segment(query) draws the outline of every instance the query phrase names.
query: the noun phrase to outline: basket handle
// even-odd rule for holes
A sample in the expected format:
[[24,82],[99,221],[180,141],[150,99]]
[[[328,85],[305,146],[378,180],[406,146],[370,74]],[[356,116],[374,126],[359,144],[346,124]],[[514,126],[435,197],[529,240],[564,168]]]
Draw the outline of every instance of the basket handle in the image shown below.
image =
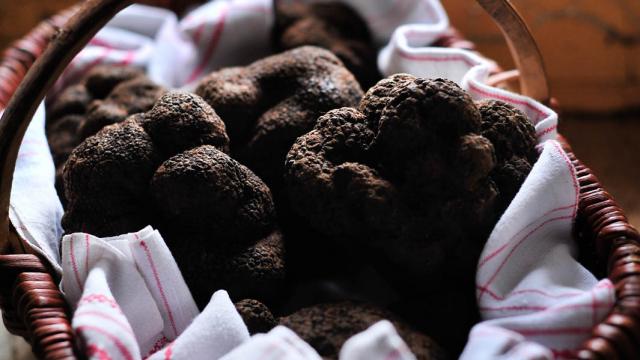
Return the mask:
[[[136,1],[132,0],[87,0],[80,5],[79,9],[57,33],[46,49],[29,70],[11,98],[0,120],[0,251],[11,245],[15,252],[25,248],[17,236],[10,236],[10,224],[8,215],[13,174],[19,148],[29,123],[37,107],[56,80],[74,57],[105,24],[121,10]],[[525,23],[508,0],[476,0],[489,13],[504,33],[517,66],[520,70],[523,93],[542,101],[548,100],[548,90],[541,55]],[[147,0],[138,2],[154,5],[166,6],[172,0]]]
[[549,88],[545,69],[540,51],[528,27],[521,16],[511,3],[510,0],[476,0],[493,19],[500,29],[505,37],[512,56],[519,72],[521,93],[543,103],[548,103],[550,98]]

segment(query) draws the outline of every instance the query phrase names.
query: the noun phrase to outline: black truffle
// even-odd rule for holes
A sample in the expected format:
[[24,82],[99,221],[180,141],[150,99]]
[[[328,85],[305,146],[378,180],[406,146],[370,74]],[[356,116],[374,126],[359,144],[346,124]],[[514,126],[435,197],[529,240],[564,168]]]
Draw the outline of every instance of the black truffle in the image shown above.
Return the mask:
[[205,246],[212,254],[245,248],[254,241],[268,234],[273,228],[275,213],[270,191],[264,183],[247,168],[214,147],[205,145],[178,154],[165,161],[156,171],[151,182],[151,190],[163,218],[176,224],[185,231],[210,239]]
[[279,324],[266,305],[254,299],[245,299],[235,303],[235,306],[247,327],[251,335],[258,333],[266,333]]
[[75,148],[64,167],[64,183],[67,207],[61,223],[67,233],[83,231],[98,236],[110,236],[139,230],[150,223],[151,205],[148,199],[148,185],[160,161],[159,152],[151,139],[137,122],[132,118],[124,122],[108,126],[95,135],[87,139]]
[[106,126],[124,121],[128,116],[127,110],[118,105],[113,103],[97,100],[93,102],[81,124],[78,130],[79,134],[76,136],[80,141],[85,139],[88,137],[93,135]]
[[312,45],[328,49],[334,53],[356,77],[365,90],[376,83],[381,77],[377,68],[376,57],[376,49],[366,22],[356,11],[346,4],[339,2],[329,2],[308,4],[276,2],[275,14],[276,18],[274,29],[274,41],[276,49],[280,51],[292,49],[304,45]]
[[48,107],[47,112],[47,122],[49,126],[53,125],[56,120],[66,115],[79,115],[84,114],[92,99],[91,96],[84,85],[78,84],[79,85],[74,85],[67,88],[59,95],[55,102]]
[[84,119],[81,115],[67,115],[58,119],[48,130],[49,136],[48,135],[49,145],[52,153],[55,167],[59,167],[64,164],[65,161],[79,142],[76,134]]
[[534,127],[522,112],[511,105],[497,100],[478,102],[478,107],[482,117],[481,134],[491,141],[495,149],[497,164],[491,175],[500,191],[499,201],[501,210],[506,208],[520,188],[538,157],[535,147],[537,139]]
[[229,142],[224,123],[210,106],[199,97],[195,97],[185,92],[170,92],[159,99],[148,113],[146,118],[143,122],[143,126],[165,153],[171,155],[202,145],[213,145],[224,152],[229,153]]
[[[479,135],[481,119],[480,114],[467,94],[450,81],[418,79],[406,81],[407,74],[389,81],[383,82],[383,89],[371,88],[360,105],[370,116],[350,108],[333,110],[319,118],[314,130],[298,139],[287,156],[285,177],[293,209],[317,230],[336,238],[348,238],[351,246],[368,248],[394,265],[388,269],[393,272],[404,269],[413,276],[440,279],[445,264],[466,260],[465,268],[473,269],[474,256],[464,255],[479,250],[495,218],[493,205],[497,192],[489,176],[495,162],[492,143]],[[381,110],[370,104],[370,93],[372,98]]]
[[117,104],[125,109],[128,114],[135,114],[149,110],[154,104],[166,91],[164,88],[156,84],[148,78],[141,76],[120,83],[116,86],[113,89],[105,99],[105,102],[109,102]]
[[135,78],[145,76],[142,70],[137,68],[126,66],[100,65],[92,69],[88,74],[86,78],[86,87],[87,89],[94,99],[104,99],[119,83]]
[[302,309],[290,315],[280,318],[280,324],[286,326],[291,329],[314,348],[325,359],[337,359],[344,342],[354,335],[365,330],[372,325],[384,319],[389,320],[394,326],[401,337],[417,358],[422,360],[431,359],[442,359],[446,358],[444,351],[429,337],[415,330],[389,312],[372,305],[350,302],[320,304]]
[[212,73],[203,79],[195,92],[201,96],[215,109],[225,123],[231,142],[232,153],[257,174],[275,191],[279,190],[282,174],[282,166],[286,153],[297,137],[310,130],[313,126],[318,116],[329,110],[339,107],[356,105],[362,95],[362,91],[357,82],[336,56],[324,49],[307,46],[262,59],[244,68],[228,68]]

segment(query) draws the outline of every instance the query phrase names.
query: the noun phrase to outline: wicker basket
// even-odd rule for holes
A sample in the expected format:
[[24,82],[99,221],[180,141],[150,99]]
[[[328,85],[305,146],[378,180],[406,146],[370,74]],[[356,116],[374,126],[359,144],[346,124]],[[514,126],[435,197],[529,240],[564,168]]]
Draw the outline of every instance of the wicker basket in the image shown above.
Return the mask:
[[[30,120],[48,90],[69,62],[101,27],[120,10],[130,4],[132,0],[87,0],[80,5],[66,11],[39,25],[29,34],[6,50],[0,63],[0,109],[5,109],[0,124],[0,162],[2,174],[0,180],[0,302],[5,325],[12,333],[22,336],[30,342],[36,355],[44,359],[83,358],[70,324],[69,308],[57,286],[58,280],[47,261],[35,254],[17,234],[8,219],[9,198],[18,149]],[[579,211],[574,233],[581,250],[581,260],[597,277],[608,276],[616,287],[616,305],[603,322],[594,326],[590,337],[574,356],[583,359],[617,358],[640,359],[640,237],[608,192],[604,190],[592,172],[575,157],[566,141],[561,139],[577,172],[580,188]],[[548,89],[540,55],[526,26],[508,0],[477,0],[489,13],[503,30],[520,72],[521,93],[548,103]],[[472,45],[452,32],[441,39],[438,45],[468,48]],[[198,1],[147,0],[146,3],[178,10]],[[512,78],[513,72],[495,75],[494,83]]]

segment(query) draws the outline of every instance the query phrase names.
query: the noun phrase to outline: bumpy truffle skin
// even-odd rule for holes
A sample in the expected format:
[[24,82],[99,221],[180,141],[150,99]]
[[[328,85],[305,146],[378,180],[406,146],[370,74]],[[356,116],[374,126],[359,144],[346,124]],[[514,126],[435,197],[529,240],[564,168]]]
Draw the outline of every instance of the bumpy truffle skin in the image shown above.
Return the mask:
[[282,176],[282,165],[287,152],[297,137],[309,131],[315,123],[317,117],[329,110],[344,106],[355,106],[362,95],[362,91],[351,73],[345,69],[339,59],[329,51],[315,47],[306,46],[260,60],[244,68],[228,68],[213,73],[204,78],[195,92],[204,98],[215,110],[225,123],[231,142],[232,152],[268,184],[274,191],[278,191]]
[[478,104],[478,108],[482,116],[482,135],[490,140],[494,145],[498,161],[504,161],[509,159],[514,156],[525,158],[530,162],[536,162],[538,155],[535,149],[537,139],[534,127],[522,112],[511,105],[498,100],[482,101]]
[[235,303],[235,306],[247,327],[251,335],[258,333],[266,333],[279,324],[266,305],[254,299],[245,299]]
[[94,99],[103,99],[112,91],[114,87],[120,83],[137,77],[144,76],[143,71],[134,67],[124,66],[102,65],[92,69],[87,76],[86,83],[87,90],[91,93]]
[[[353,246],[371,249],[395,265],[388,270],[395,273],[404,268],[412,276],[442,279],[441,273],[445,264],[470,257],[482,242],[474,232],[487,231],[495,217],[493,206],[496,195],[495,187],[489,176],[495,161],[491,142],[473,132],[480,129],[480,115],[468,95],[453,83],[445,80],[409,79],[407,74],[382,82],[383,89],[371,88],[360,105],[369,113],[369,117],[354,109],[344,108],[331,111],[319,118],[314,130],[298,139],[287,156],[285,177],[293,209],[315,229],[335,238],[347,237]],[[375,102],[383,110],[376,110]]]
[[63,227],[67,233],[82,231],[98,236],[110,236],[139,230],[150,223],[150,216],[152,212],[148,207],[148,184],[160,161],[158,151],[149,137],[135,120],[132,118],[124,122],[106,127],[95,136],[88,138],[75,149],[65,164],[64,173],[64,184],[68,206],[62,220]]
[[401,337],[418,359],[424,360],[446,359],[445,353],[431,338],[414,330],[390,313],[373,305],[347,302],[321,304],[302,309],[288,316],[280,318],[280,324],[288,327],[298,334],[301,338],[310,344],[325,359],[337,359],[344,342],[354,335],[365,330],[372,325],[384,319],[391,321]]
[[497,160],[497,164],[491,175],[496,183],[500,193],[499,201],[501,210],[505,210],[525,180],[538,156],[535,146],[537,139],[534,126],[528,120],[523,113],[511,105],[500,101],[491,100],[478,103],[478,107],[482,117],[482,135],[491,141],[494,146]]
[[337,2],[324,3],[305,4],[297,3],[276,3],[276,23],[274,27],[274,42],[277,50],[287,50],[306,45],[318,46],[332,51],[356,77],[365,90],[376,83],[381,77],[376,64],[376,50],[366,23],[355,10],[343,3]]
[[240,249],[246,246],[247,242],[268,234],[272,230],[275,217],[274,205],[268,187],[247,168],[213,146],[205,145],[174,156],[164,162],[156,171],[151,182],[151,191],[164,219],[170,220],[188,231],[208,236],[215,235],[205,248],[211,250],[217,250]]
[[210,106],[199,96],[185,92],[174,91],[166,94],[159,99],[148,113],[142,123],[147,133],[151,135],[156,143],[166,154],[171,155],[202,145],[211,145],[227,153],[229,152],[229,142],[224,123]]

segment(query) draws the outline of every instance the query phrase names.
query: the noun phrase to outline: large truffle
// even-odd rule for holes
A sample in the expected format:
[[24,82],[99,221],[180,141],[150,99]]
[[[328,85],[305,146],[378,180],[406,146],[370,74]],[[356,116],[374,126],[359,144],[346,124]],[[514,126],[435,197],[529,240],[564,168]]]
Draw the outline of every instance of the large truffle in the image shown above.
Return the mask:
[[481,116],[469,96],[452,82],[445,80],[408,79],[408,75],[397,75],[370,90],[360,104],[361,111],[351,108],[333,110],[319,118],[314,130],[298,139],[287,156],[285,177],[293,209],[317,230],[333,237],[352,239],[348,243],[353,248],[371,250],[394,265],[391,269],[403,269],[416,277],[446,279],[440,275],[446,264],[464,262],[465,268],[472,268],[474,256],[469,254],[481,248],[483,237],[491,227],[496,215],[493,206],[497,191],[489,175],[495,164],[493,147],[487,139],[479,135]]
[[277,50],[287,50],[306,45],[318,46],[332,51],[356,77],[365,90],[376,83],[381,77],[377,68],[376,55],[376,49],[366,22],[356,11],[345,3],[335,2],[312,3],[311,4],[276,2],[275,15],[276,20],[274,28],[274,43]]
[[[58,175],[62,173],[62,168],[72,149],[85,139],[108,125],[124,121],[130,115],[148,110],[165,90],[145,77],[142,71],[138,69],[127,67],[105,65],[95,67],[76,85],[71,86],[64,90],[47,108],[47,134]],[[63,189],[62,177],[56,176],[56,188]],[[66,206],[66,200],[63,192],[59,191],[59,196]],[[69,127],[73,118],[73,130]]]
[[[269,188],[248,169],[227,155],[228,143],[224,125],[211,108],[197,95],[181,92],[169,92],[161,97],[149,112],[130,116],[126,121],[108,126],[88,138],[73,151],[64,169],[65,192],[69,202],[63,218],[63,227],[67,233],[83,231],[99,236],[109,236],[136,231],[149,224],[160,229],[180,268],[199,306],[205,307],[215,289],[226,288],[233,298],[255,298],[268,301],[277,290],[284,277],[284,252],[281,235],[276,227],[274,206]],[[172,143],[171,134],[180,138]]]
[[290,315],[280,318],[280,324],[286,326],[291,329],[310,345],[325,359],[337,359],[344,342],[354,335],[365,330],[377,322],[385,319],[391,321],[398,333],[417,358],[422,360],[433,359],[446,359],[445,353],[431,338],[415,330],[389,312],[372,305],[350,302],[320,304],[302,309]]
[[[427,302],[436,297],[460,297],[472,309],[474,305],[474,275],[478,256],[505,203],[509,202],[526,175],[526,169],[519,165],[520,157],[512,158],[511,151],[520,154],[522,150],[503,150],[512,160],[501,171],[491,137],[482,136],[483,128],[497,129],[505,120],[497,115],[492,119],[483,116],[469,96],[453,82],[441,79],[430,80],[399,74],[381,81],[367,92],[358,109],[344,108],[333,110],[320,117],[312,131],[299,138],[288,153],[285,165],[286,187],[293,211],[310,226],[326,236],[323,245],[369,258],[380,273],[387,277],[406,298],[416,297]],[[453,326],[468,330],[475,319],[476,311],[449,311],[446,316]],[[504,188],[497,177],[505,172],[509,165],[523,175]],[[528,154],[535,154],[534,142],[527,140],[521,148]],[[522,136],[508,135],[500,139],[507,143],[523,141]],[[527,129],[519,119],[508,123]],[[496,138],[497,149],[508,148]],[[511,129],[504,134],[525,133]],[[457,352],[462,343],[452,345]]]
[[344,106],[355,106],[362,95],[362,91],[351,73],[345,69],[340,60],[329,51],[314,47],[303,47],[262,59],[246,67],[228,68],[212,73],[203,79],[195,92],[201,96],[215,109],[225,123],[231,142],[232,154],[254,171],[275,191],[279,190],[282,174],[282,165],[288,150],[297,137],[309,131],[313,126],[318,116],[329,110]]

